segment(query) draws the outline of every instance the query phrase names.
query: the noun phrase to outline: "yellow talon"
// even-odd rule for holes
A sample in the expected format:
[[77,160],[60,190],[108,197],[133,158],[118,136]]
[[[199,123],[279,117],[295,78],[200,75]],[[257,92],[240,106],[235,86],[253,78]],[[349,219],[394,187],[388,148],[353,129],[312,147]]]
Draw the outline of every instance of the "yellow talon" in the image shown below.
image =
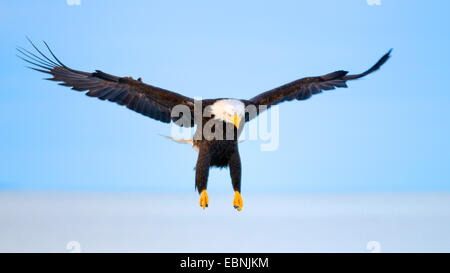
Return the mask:
[[200,199],[199,203],[202,208],[205,209],[205,207],[208,207],[209,200],[208,197],[206,190],[204,190],[201,192]]
[[240,191],[235,191],[235,195],[234,197],[233,204],[234,208],[235,208],[239,211],[241,211],[243,206],[243,201],[240,193],[238,192]]

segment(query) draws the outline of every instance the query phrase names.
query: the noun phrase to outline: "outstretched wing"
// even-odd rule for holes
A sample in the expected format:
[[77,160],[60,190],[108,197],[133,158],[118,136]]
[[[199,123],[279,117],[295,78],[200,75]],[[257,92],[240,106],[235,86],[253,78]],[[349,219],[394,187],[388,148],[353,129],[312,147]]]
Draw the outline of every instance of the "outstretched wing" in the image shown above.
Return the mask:
[[377,63],[368,70],[360,74],[352,75],[348,75],[347,71],[340,70],[321,76],[303,78],[276,88],[260,94],[246,102],[257,106],[267,106],[267,108],[285,101],[290,101],[294,99],[303,100],[310,98],[312,95],[320,93],[324,90],[331,90],[340,87],[346,88],[347,86],[346,81],[357,79],[365,76],[379,69],[390,57],[391,49],[384,56],[379,59]]
[[[193,113],[194,100],[176,93],[143,83],[141,79],[135,80],[130,77],[119,77],[102,72],[98,70],[92,73],[83,72],[72,69],[63,64],[53,53],[45,42],[44,43],[54,59],[46,56],[29,40],[32,45],[37,52],[35,54],[23,48],[17,48],[20,54],[18,57],[33,65],[32,69],[52,75],[48,80],[57,81],[61,85],[70,87],[74,90],[79,91],[88,91],[86,95],[92,97],[96,97],[102,100],[108,100],[116,103],[120,105],[126,105],[126,107],[134,111],[154,119],[169,124],[171,120],[176,121],[182,117],[171,118],[171,110],[177,105],[185,105],[189,107]],[[192,121],[189,125],[184,122],[182,126],[194,126]]]

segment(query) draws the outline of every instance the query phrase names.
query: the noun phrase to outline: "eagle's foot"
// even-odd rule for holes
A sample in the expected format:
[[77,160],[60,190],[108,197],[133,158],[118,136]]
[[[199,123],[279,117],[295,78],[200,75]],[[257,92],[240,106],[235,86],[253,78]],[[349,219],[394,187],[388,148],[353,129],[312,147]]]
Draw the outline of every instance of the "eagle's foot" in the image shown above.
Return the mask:
[[238,192],[240,191],[235,191],[235,195],[234,197],[233,204],[234,208],[238,210],[239,211],[241,211],[243,206],[243,201],[240,193]]
[[208,207],[209,200],[208,197],[206,190],[203,190],[200,195],[200,199],[199,203],[202,208],[205,209],[205,207]]

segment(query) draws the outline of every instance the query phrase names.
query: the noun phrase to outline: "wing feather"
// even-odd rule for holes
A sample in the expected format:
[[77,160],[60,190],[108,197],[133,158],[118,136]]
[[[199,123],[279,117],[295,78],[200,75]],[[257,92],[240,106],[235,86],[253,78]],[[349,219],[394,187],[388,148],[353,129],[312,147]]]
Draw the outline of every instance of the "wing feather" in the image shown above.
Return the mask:
[[[82,92],[87,91],[86,95],[90,97],[96,97],[102,100],[107,100],[125,106],[134,111],[154,119],[167,123],[171,123],[171,111],[174,106],[182,104],[190,107],[193,113],[193,108],[194,102],[191,98],[160,88],[146,84],[139,80],[135,80],[130,77],[119,77],[97,70],[92,73],[85,72],[72,69],[63,64],[55,55],[47,44],[43,42],[53,58],[47,56],[27,38],[37,53],[35,54],[23,48],[17,48],[18,54],[17,56],[32,65],[30,68],[53,76],[46,80],[56,81],[60,85],[69,87],[73,90]],[[193,124],[183,124],[183,126],[193,126]]]
[[324,90],[332,90],[336,88],[347,88],[346,81],[357,79],[365,76],[379,69],[390,57],[392,49],[380,58],[376,64],[366,71],[360,74],[352,75],[347,75],[348,71],[340,70],[321,76],[303,78],[276,88],[260,94],[245,102],[248,105],[252,104],[256,106],[267,106],[267,108],[261,108],[266,109],[273,105],[275,105],[286,101],[297,100],[304,100],[310,98],[312,95],[320,93]]

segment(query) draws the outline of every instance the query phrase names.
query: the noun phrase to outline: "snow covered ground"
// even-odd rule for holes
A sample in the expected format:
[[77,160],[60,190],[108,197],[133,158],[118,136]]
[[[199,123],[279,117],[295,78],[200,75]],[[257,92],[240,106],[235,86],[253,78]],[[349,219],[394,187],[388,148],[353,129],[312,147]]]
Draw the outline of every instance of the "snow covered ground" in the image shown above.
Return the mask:
[[233,192],[226,195],[209,192],[210,206],[204,211],[197,205],[198,197],[195,193],[183,194],[96,193],[42,193],[0,192],[0,252],[70,252],[67,245],[80,246],[81,252],[369,252],[377,249],[383,252],[450,252],[450,193],[366,194],[306,194],[276,195],[244,193],[244,210],[239,213],[232,208]]

